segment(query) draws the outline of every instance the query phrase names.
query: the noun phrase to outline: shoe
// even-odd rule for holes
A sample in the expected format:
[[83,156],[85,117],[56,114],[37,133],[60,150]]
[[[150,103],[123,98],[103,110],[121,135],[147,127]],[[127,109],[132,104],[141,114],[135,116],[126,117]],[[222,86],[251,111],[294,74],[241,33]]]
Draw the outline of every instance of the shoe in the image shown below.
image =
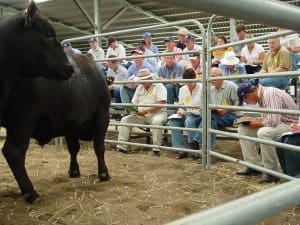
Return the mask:
[[195,150],[199,150],[199,143],[196,141],[192,141],[192,142],[187,144],[187,148]]
[[189,155],[185,152],[179,152],[177,156],[176,155],[176,159],[181,159],[189,157],[187,156]]
[[275,183],[279,182],[280,178],[270,175],[266,174],[263,174],[261,179],[259,180],[258,181],[259,184],[272,183],[274,182]]
[[126,154],[128,153],[128,151],[127,147],[121,145],[117,145],[116,150],[116,151]]
[[261,173],[261,172],[254,170],[250,168],[246,167],[245,169],[240,170],[235,173],[238,175],[245,176],[249,176],[254,175],[252,176],[260,175]]
[[158,149],[152,149],[152,156],[155,156],[160,157],[160,150]]

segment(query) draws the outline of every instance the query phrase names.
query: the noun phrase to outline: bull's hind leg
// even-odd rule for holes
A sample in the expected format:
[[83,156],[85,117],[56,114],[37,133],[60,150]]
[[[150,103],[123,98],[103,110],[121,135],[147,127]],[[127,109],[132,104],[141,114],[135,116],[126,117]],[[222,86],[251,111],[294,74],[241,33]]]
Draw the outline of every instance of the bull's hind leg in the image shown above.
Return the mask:
[[26,151],[28,147],[28,141],[25,143],[18,145],[14,144],[7,136],[7,138],[3,147],[3,154],[5,157],[10,167],[19,186],[22,194],[24,198],[27,202],[32,203],[36,202],[39,197],[37,193],[34,189],[32,183],[29,178],[25,167],[25,157]]
[[76,178],[80,177],[80,173],[79,166],[77,159],[77,155],[80,149],[80,145],[78,139],[76,138],[70,137],[66,137],[66,141],[69,153],[70,153],[70,163],[69,172],[68,172],[70,177],[72,178]]

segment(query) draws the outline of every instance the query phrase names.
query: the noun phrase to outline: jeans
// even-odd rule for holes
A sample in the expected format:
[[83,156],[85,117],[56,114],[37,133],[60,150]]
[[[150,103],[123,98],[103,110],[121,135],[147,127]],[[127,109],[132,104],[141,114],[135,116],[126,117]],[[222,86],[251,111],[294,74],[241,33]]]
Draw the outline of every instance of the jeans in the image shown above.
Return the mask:
[[297,65],[299,61],[300,64],[300,55],[297,53],[291,53],[292,63],[292,69],[293,71],[297,71],[298,69],[298,65]]
[[[284,173],[288,175],[300,178],[300,152],[290,151],[292,150],[282,149],[276,146],[276,150],[279,161],[281,166]],[[291,135],[280,137],[275,141],[293,145],[300,146],[300,134],[293,134],[295,135]]]
[[264,78],[260,79],[259,82],[262,86],[271,87],[275,87],[281,89],[285,89],[289,84],[289,80],[291,79],[287,76],[283,76],[285,77]]
[[120,87],[115,87],[113,88],[115,89],[111,90],[111,94],[114,99],[114,103],[122,103],[120,93]]
[[131,103],[131,101],[135,92],[135,89],[132,89],[126,86],[122,86],[120,89],[120,95],[122,103]]
[[179,88],[179,85],[175,85],[168,83],[166,84],[165,85],[165,86],[167,90],[167,104],[174,104],[174,99],[177,98],[178,98],[179,90],[180,86]]
[[[180,127],[193,128],[197,128],[199,125],[201,121],[201,116],[190,115],[180,119],[173,119],[169,120],[168,125],[172,127]],[[176,148],[184,148],[184,141],[182,133],[182,131],[178,130],[171,130],[171,132],[172,146]],[[191,143],[193,139],[196,132],[192,131],[189,131],[187,132],[188,136],[188,143]]]
[[[221,129],[227,126],[232,126],[235,119],[237,118],[236,115],[235,115],[231,113],[227,113],[223,116],[220,116],[218,115],[214,112],[212,112],[211,117],[211,128],[214,129]],[[202,142],[202,134],[201,132],[197,132],[194,137],[193,140],[199,143],[200,145]],[[211,132],[211,149],[213,150],[216,137],[216,134],[212,134]],[[199,128],[202,128],[202,121],[199,126]]]

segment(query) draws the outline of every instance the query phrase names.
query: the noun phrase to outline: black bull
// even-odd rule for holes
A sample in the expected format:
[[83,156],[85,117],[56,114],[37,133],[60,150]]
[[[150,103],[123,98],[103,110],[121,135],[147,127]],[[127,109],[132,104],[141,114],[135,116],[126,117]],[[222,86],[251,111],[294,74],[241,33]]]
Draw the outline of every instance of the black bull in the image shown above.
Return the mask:
[[[47,143],[54,137],[65,136],[71,158],[69,172],[70,177],[78,177],[80,172],[77,160],[77,154],[80,148],[79,140],[94,140],[94,149],[98,162],[98,174],[101,181],[106,181],[110,179],[104,158],[104,140],[109,121],[109,111],[110,99],[108,89],[102,75],[97,69],[93,61],[82,55],[69,56],[68,60],[57,40],[53,29],[46,19],[39,14],[34,2],[31,2],[26,11],[0,21],[0,105],[1,125],[7,128],[7,135],[3,149],[3,153],[18,183],[22,194],[27,202],[35,202],[39,196],[35,190],[27,174],[25,166],[25,155],[31,137],[35,138],[41,146]],[[6,36],[2,33],[6,31]],[[3,55],[3,51],[8,53]],[[17,55],[21,54],[22,58]],[[30,65],[23,63],[31,63]]]

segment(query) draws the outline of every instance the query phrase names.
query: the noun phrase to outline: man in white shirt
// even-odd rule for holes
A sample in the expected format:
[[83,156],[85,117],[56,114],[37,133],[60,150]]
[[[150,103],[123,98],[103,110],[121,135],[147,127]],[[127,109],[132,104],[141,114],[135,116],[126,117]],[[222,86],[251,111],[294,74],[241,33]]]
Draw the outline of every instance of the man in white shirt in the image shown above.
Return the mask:
[[94,60],[99,60],[104,59],[104,50],[98,46],[98,42],[96,37],[92,37],[89,41],[90,47],[92,47],[88,50],[88,54],[89,52],[93,57]]
[[[118,57],[126,57],[126,51],[122,44],[119,44],[115,38],[111,36],[108,39],[108,47],[106,55],[106,59],[109,55],[116,55]],[[122,62],[125,60],[120,60],[120,62]]]
[[[166,89],[163,84],[159,83],[154,83],[148,82],[142,84],[138,86],[133,97],[132,102],[134,104],[166,104],[167,97],[167,93]],[[139,106],[137,111],[127,116],[122,118],[121,123],[143,124],[147,124],[160,126],[164,124],[167,119],[167,114],[162,107],[154,106],[153,107]],[[128,141],[130,137],[130,132],[133,127],[125,126],[119,126],[119,132],[118,141]],[[161,146],[162,142],[162,129],[152,129],[152,136],[153,144],[156,145]],[[138,71],[135,81],[143,80],[152,80],[152,75],[148,69],[142,69]],[[127,146],[118,144],[117,147],[117,151],[124,153],[128,152]],[[152,148],[153,155],[160,156],[160,150],[156,148]]]
[[[189,34],[185,37],[185,43],[186,47],[183,51],[183,52],[194,51],[199,51],[199,53],[202,49],[202,47],[196,44],[195,45],[195,40],[194,36],[193,36]],[[189,54],[181,56],[183,61],[184,61],[183,63],[184,65],[188,63],[189,63]]]

